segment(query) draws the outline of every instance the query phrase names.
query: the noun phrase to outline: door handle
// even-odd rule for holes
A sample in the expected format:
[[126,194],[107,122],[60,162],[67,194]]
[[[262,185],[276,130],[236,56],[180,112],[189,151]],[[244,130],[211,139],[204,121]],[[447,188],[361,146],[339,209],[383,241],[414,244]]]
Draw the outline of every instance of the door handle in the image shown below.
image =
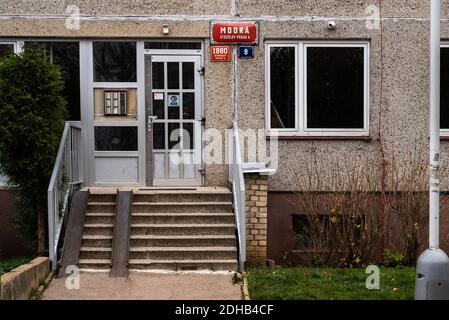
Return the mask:
[[151,132],[152,130],[152,125],[154,121],[155,120],[159,118],[156,116],[148,116],[148,132]]

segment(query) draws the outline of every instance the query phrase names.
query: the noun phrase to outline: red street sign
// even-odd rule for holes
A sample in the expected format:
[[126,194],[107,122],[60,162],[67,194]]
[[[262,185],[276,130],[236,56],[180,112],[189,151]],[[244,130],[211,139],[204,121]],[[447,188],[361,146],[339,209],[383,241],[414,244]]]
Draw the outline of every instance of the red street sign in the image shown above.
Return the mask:
[[223,46],[211,46],[210,49],[210,60],[213,62],[217,62],[221,61],[228,62],[231,60],[231,50],[230,46],[225,45]]
[[211,21],[210,32],[211,43],[245,44],[258,44],[258,21],[248,22],[229,22]]

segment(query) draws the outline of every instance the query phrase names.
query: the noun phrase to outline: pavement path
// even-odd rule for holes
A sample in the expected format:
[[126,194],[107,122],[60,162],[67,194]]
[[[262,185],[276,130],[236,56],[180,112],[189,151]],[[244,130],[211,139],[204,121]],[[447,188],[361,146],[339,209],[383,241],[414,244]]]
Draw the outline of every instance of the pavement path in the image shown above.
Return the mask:
[[70,290],[66,288],[66,278],[54,278],[45,292],[42,297],[43,300],[179,300],[183,299],[190,300],[237,300],[241,299],[241,285],[233,283],[234,273],[221,274],[213,273],[208,274],[194,273],[137,273],[131,272],[128,278],[110,278],[108,274],[104,273],[80,273],[79,290]]

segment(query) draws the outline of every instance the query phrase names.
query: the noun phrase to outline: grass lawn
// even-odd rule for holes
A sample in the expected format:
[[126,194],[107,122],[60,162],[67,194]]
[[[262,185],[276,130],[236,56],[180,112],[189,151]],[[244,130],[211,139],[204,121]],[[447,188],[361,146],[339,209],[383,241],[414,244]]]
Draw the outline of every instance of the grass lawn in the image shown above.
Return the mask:
[[397,299],[414,299],[415,267],[400,267],[394,268],[380,267],[380,290],[369,290],[364,286],[368,275],[363,268],[349,269],[295,267],[276,267],[275,269],[261,268],[251,268],[247,269],[250,298],[254,300],[272,299],[279,300],[300,300],[304,299],[311,300],[365,300],[386,299],[390,300]]
[[13,258],[0,258],[0,275],[2,275],[23,264],[27,263],[33,259],[29,257],[15,257]]

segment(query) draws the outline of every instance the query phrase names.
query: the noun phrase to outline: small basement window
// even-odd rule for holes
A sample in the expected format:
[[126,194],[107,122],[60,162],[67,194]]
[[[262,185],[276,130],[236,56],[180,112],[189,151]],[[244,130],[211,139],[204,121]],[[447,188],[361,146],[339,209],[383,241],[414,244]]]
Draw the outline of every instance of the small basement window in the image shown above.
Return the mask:
[[284,136],[367,136],[369,132],[368,124],[369,114],[369,44],[365,42],[356,42],[317,41],[309,42],[279,42],[267,43],[267,123],[268,132]]
[[309,216],[305,215],[294,214],[292,217],[292,228],[295,242],[294,247],[295,250],[306,250],[313,249],[313,244],[311,234],[310,221]]
[[314,246],[319,245],[322,249],[325,245],[325,241],[333,241],[338,239],[339,235],[343,235],[352,232],[351,234],[355,240],[360,241],[362,240],[362,233],[360,228],[356,228],[355,225],[364,226],[366,221],[365,216],[352,217],[346,214],[340,215],[334,220],[335,216],[328,214],[321,214],[317,216],[313,216],[308,214],[292,214],[292,230],[295,242],[294,246],[295,250],[300,250],[315,251],[320,249]]

